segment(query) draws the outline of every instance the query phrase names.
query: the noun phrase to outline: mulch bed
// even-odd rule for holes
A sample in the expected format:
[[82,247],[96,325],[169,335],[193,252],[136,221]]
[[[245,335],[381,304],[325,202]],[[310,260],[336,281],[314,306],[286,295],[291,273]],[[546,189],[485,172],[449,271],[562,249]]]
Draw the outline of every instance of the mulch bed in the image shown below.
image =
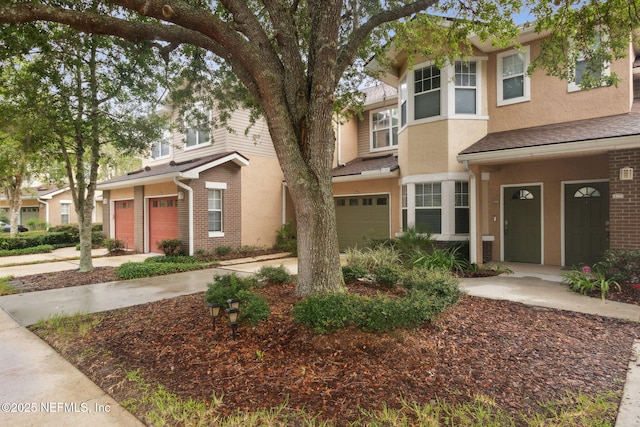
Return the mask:
[[[417,330],[374,335],[349,328],[323,337],[291,321],[291,308],[298,300],[290,286],[267,286],[257,291],[269,301],[271,316],[254,328],[240,325],[237,341],[232,341],[230,328],[221,320],[214,331],[201,293],[137,306],[107,313],[103,321],[87,335],[70,343],[51,343],[95,382],[120,402],[140,394],[125,377],[125,370],[140,369],[140,375],[151,384],[160,384],[180,397],[210,400],[213,394],[222,398],[221,413],[275,407],[288,400],[289,407],[300,408],[341,425],[358,417],[360,410],[380,410],[384,405],[399,407],[401,399],[425,403],[437,398],[453,402],[470,400],[477,393],[494,398],[499,407],[509,412],[531,414],[540,410],[538,404],[565,398],[567,391],[582,392],[593,396],[608,392],[621,393],[634,338],[640,338],[640,324],[562,311],[533,308],[517,303],[465,296],[436,321]],[[360,284],[351,286],[351,292],[374,294],[380,291]]]

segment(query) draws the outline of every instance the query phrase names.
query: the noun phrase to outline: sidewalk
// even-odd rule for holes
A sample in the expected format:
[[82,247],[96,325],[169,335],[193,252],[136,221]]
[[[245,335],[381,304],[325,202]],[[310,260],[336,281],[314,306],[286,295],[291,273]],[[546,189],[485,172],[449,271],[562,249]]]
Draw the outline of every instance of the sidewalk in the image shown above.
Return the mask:
[[[31,325],[56,313],[97,312],[205,291],[215,275],[236,272],[242,275],[254,273],[264,265],[285,266],[293,273],[297,273],[297,258],[273,258],[268,256],[262,258],[229,261],[216,268],[134,280],[107,283],[4,296],[0,298],[0,340],[4,343],[0,348],[0,404],[17,404],[34,403],[37,410],[35,414],[13,413],[2,413],[2,425],[10,426],[75,425],[85,424],[134,426],[140,423],[36,336],[20,326]],[[512,300],[525,304],[573,311],[640,322],[640,306],[625,304],[585,297],[568,291],[561,281],[559,268],[509,264],[514,273],[503,276],[462,280],[462,287],[471,295],[487,298]],[[632,359],[616,427],[640,425],[640,364],[637,358],[640,354],[640,340],[634,346],[636,360]],[[101,259],[122,263],[131,259],[126,257],[94,258],[94,266]],[[40,265],[39,269],[55,268],[68,262],[53,262]],[[6,270],[14,267],[2,267],[0,276],[7,275]],[[109,407],[109,412],[98,410]]]

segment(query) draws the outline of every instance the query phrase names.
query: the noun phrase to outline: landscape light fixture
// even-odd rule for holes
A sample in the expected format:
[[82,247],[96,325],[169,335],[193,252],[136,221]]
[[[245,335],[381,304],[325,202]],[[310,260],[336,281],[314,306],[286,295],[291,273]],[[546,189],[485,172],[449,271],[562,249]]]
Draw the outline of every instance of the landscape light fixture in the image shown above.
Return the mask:
[[235,342],[236,338],[236,334],[239,318],[240,311],[239,308],[232,307],[230,308],[225,309],[225,311],[228,317],[228,322],[232,329],[232,337]]
[[240,299],[236,298],[232,298],[234,299],[228,299],[227,301],[229,308],[234,308],[239,309],[240,305]]
[[223,307],[219,304],[213,303],[208,303],[209,311],[210,311],[210,315],[212,319],[212,327],[214,331],[216,328],[216,318],[218,317],[220,310]]

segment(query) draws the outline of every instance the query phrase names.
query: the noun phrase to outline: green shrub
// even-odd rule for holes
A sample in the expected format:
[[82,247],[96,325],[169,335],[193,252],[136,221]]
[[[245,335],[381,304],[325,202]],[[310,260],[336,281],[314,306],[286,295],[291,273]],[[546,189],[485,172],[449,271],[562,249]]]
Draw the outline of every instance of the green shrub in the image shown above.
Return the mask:
[[424,292],[428,295],[432,296],[448,305],[457,302],[462,295],[462,291],[459,285],[460,282],[458,278],[452,275],[450,271],[441,269],[430,269],[425,267],[421,267],[406,271],[402,275],[400,282],[403,287],[410,290]]
[[374,267],[373,272],[373,277],[376,282],[385,287],[391,288],[397,284],[400,279],[402,271],[398,265],[394,264],[382,264]]
[[605,252],[602,263],[605,268],[606,268],[608,276],[617,281],[625,283],[640,283],[640,250],[620,249],[610,249]]
[[165,255],[170,256],[174,256],[185,255],[186,251],[181,240],[177,239],[166,239],[159,242],[155,242],[158,244],[158,248],[163,251]]
[[392,243],[403,259],[412,254],[417,250],[429,252],[434,249],[434,241],[430,233],[421,233],[412,227],[407,229],[396,239]]
[[350,323],[354,325],[361,299],[355,295],[344,293],[342,294],[322,294],[309,296],[304,300],[294,306],[293,313],[295,321],[313,329],[317,334],[325,334],[330,333],[336,330],[346,328]]
[[218,246],[215,251],[218,256],[223,257],[229,254],[233,251],[233,248],[231,246],[225,245],[221,245],[223,246]]
[[349,283],[355,281],[364,277],[368,274],[368,271],[363,267],[359,265],[347,265],[342,267],[342,273],[345,283]]
[[455,246],[448,249],[435,249],[431,252],[419,251],[414,252],[412,262],[411,264],[415,267],[423,267],[431,269],[442,269],[460,273],[469,268],[469,263],[458,254],[460,246]]
[[276,243],[274,247],[276,249],[291,253],[293,256],[297,256],[297,240],[296,236],[295,231],[291,222],[289,221],[284,224],[277,230]]
[[266,319],[271,312],[266,299],[250,291],[243,290],[238,293],[238,297],[241,301],[240,304],[240,321],[246,321],[251,326],[256,326],[260,320]]
[[218,304],[226,308],[228,299],[237,298],[241,299],[240,316],[241,321],[246,321],[253,326],[259,321],[267,317],[270,312],[267,301],[265,299],[254,294],[251,290],[258,285],[257,281],[253,277],[241,278],[234,273],[214,277],[214,282],[210,283],[205,294],[205,302]]
[[184,255],[176,256],[159,255],[147,258],[142,262],[149,263],[170,263],[187,264],[191,264],[200,263],[201,261],[194,257]]
[[0,249],[7,250],[23,249],[26,248],[44,245],[51,245],[55,247],[73,246],[79,242],[79,235],[72,235],[66,232],[38,232],[34,234],[22,235],[15,237],[8,236],[8,233],[3,233],[4,235],[0,236]]
[[255,275],[257,280],[271,284],[286,284],[291,282],[293,277],[292,276],[284,265],[281,265],[277,267],[265,265],[261,267]]
[[111,238],[106,238],[108,239],[104,239],[103,243],[109,252],[119,251],[124,250],[125,246],[125,244],[123,240]]
[[124,280],[128,280],[137,278],[176,273],[204,268],[208,265],[200,263],[171,263],[149,262],[128,262],[121,265],[117,268],[115,273],[117,277]]
[[48,223],[45,221],[38,218],[32,218],[27,221],[27,226],[30,231],[39,230],[46,230],[48,227]]
[[53,252],[54,246],[50,245],[41,245],[27,248],[11,250],[0,250],[0,257],[8,256],[21,255],[33,254],[44,253],[48,253]]
[[401,264],[398,252],[392,247],[386,246],[376,246],[378,247],[361,249],[353,248],[346,249],[346,257],[347,265],[352,266],[358,266],[366,269],[367,271],[372,272],[377,267],[384,265],[397,265]]

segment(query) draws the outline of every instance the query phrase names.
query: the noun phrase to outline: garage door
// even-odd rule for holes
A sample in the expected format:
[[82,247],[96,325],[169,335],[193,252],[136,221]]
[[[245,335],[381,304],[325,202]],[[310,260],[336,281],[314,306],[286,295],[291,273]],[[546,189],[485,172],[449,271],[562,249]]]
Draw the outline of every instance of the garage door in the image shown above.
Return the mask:
[[178,204],[177,197],[171,197],[167,198],[154,198],[149,200],[149,247],[151,252],[163,253],[158,247],[158,242],[168,239],[176,239],[178,236]]
[[389,200],[388,195],[371,195],[367,196],[339,197],[335,198],[338,238],[340,250],[343,251],[350,247],[364,247],[367,243],[367,239],[376,238],[388,238],[390,226],[389,209]]
[[119,201],[115,202],[115,238],[123,241],[127,249],[134,249],[134,204],[133,200],[127,200],[125,201]]
[[37,207],[23,207],[21,210],[21,215],[20,224],[27,226],[29,220],[32,219],[39,219],[39,208]]

